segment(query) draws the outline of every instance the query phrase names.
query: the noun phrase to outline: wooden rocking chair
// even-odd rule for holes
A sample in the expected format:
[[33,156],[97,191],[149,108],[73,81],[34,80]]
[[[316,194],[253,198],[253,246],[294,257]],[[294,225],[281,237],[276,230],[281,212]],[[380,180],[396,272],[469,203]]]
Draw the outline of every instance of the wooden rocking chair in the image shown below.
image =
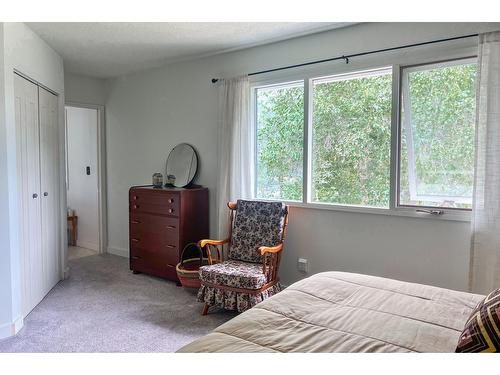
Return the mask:
[[[204,302],[203,315],[207,314],[210,306],[216,306],[231,310],[244,311],[281,290],[278,275],[288,219],[288,207],[280,202],[268,202],[239,200],[235,202],[229,202],[228,206],[230,210],[230,226],[229,237],[224,240],[214,240],[206,239],[199,241],[198,245],[207,252],[209,265],[200,268],[200,275],[201,287],[198,294],[198,301]],[[225,249],[228,254],[228,260],[223,259]]]

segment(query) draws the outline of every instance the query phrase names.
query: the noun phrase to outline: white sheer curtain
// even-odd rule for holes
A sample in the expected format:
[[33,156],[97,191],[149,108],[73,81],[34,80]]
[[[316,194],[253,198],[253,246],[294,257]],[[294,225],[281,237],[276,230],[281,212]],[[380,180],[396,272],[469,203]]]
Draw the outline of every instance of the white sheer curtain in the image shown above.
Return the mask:
[[219,145],[218,149],[219,171],[217,203],[218,211],[218,234],[220,239],[226,238],[228,230],[228,211],[227,202],[241,198],[251,198],[254,184],[254,133],[250,119],[250,90],[248,76],[229,79],[222,79],[219,83]]
[[474,194],[472,218],[472,239],[470,277],[470,287],[473,292],[485,294],[496,288],[500,287],[500,32],[494,32],[479,35],[476,133],[476,150]]

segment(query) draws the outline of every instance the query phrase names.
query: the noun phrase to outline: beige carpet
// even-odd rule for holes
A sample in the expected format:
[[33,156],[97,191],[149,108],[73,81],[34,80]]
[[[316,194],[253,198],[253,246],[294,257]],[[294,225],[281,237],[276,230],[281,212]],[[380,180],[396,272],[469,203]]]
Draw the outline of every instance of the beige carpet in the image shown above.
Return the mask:
[[128,266],[128,259],[112,255],[107,254],[77,257],[69,261],[70,277],[56,285],[53,289],[25,320],[24,327],[17,336],[0,341],[0,352],[171,352],[201,336],[233,317],[234,313],[220,310],[212,312],[207,316],[201,316],[202,304],[197,302],[195,292],[175,285],[175,283],[141,274],[133,275]]

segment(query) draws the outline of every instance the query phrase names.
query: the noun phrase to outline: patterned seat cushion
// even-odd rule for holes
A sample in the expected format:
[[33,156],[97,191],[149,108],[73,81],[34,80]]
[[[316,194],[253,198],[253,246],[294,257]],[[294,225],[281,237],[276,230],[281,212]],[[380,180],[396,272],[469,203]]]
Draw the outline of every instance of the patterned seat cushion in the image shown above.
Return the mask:
[[492,292],[476,306],[467,322],[457,344],[456,352],[500,352],[500,288]]
[[267,282],[266,277],[262,271],[262,266],[256,263],[250,263],[234,260],[229,260],[222,263],[200,267],[200,278],[202,282],[206,282],[217,285],[249,289],[259,289]]
[[233,226],[231,242],[229,250],[229,259],[258,263],[262,263],[262,257],[257,249],[261,246],[275,246],[280,243],[284,226],[284,220],[286,213],[286,206],[281,202],[269,202],[238,200]]

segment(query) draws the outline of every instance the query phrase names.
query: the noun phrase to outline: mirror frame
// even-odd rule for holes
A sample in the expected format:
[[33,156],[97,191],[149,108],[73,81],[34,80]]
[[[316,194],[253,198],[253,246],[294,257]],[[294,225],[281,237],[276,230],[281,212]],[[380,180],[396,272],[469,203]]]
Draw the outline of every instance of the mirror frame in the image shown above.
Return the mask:
[[[172,148],[167,157],[166,163],[165,166],[165,187],[169,187],[184,188],[188,187],[193,184],[193,182],[196,178],[198,174],[199,168],[199,159],[198,154],[196,150],[191,144],[184,142],[176,145]],[[196,169],[191,179],[185,185],[181,186],[177,186],[168,182],[168,163],[173,151],[178,147],[183,145],[188,146],[193,151],[196,162]]]

